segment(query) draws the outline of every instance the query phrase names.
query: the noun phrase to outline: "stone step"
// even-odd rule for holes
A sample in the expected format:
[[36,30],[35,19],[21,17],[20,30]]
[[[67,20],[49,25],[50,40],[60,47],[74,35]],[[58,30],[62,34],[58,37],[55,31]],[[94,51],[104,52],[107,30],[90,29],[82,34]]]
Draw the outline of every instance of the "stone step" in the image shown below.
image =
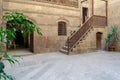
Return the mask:
[[68,54],[68,51],[64,49],[60,49],[59,51],[63,53]]
[[68,50],[68,46],[63,46],[63,49]]
[[63,46],[64,48],[68,48],[68,46]]

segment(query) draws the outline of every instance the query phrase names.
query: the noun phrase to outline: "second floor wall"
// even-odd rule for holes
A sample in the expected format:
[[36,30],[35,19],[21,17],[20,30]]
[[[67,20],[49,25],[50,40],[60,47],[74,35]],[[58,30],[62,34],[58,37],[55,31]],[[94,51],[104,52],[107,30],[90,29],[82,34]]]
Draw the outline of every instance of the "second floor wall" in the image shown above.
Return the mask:
[[65,6],[76,7],[77,9],[78,5],[78,0],[31,0],[33,1],[42,2],[54,4],[63,5]]
[[[56,4],[52,5],[54,4],[44,3],[32,1],[28,1],[14,0],[5,0],[3,3],[3,7],[4,11],[11,11],[9,10],[14,11],[19,11],[23,12],[30,13],[30,15],[35,14],[39,14],[38,16],[37,18],[34,18],[34,15],[33,17],[28,15],[29,17],[36,19],[36,21],[37,23],[41,22],[37,20],[37,19],[41,17],[42,18],[44,17],[41,15],[40,14],[48,15],[52,15],[57,16],[64,17],[64,16],[77,18],[80,19],[80,12],[79,8],[70,7],[57,5]],[[53,20],[50,19],[48,23],[52,23]],[[41,20],[42,23],[45,23],[44,20]],[[50,16],[47,18],[49,19]]]

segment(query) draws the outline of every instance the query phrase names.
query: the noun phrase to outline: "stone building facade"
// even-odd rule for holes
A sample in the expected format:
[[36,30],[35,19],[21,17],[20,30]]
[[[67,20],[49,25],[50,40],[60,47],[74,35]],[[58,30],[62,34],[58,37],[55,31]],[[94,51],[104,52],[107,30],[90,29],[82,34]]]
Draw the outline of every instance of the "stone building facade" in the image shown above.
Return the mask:
[[[83,1],[85,0],[24,0],[26,1],[20,0],[0,0],[0,19],[4,13],[10,11],[19,11],[25,14],[29,19],[29,20],[33,22],[40,27],[43,34],[40,38],[35,32],[32,36],[33,37],[33,41],[31,42],[30,43],[28,39],[29,44],[32,43],[33,45],[32,50],[34,53],[51,52],[58,51],[64,46],[66,42],[68,37],[75,31],[76,31],[93,15],[93,11],[94,11],[94,15],[105,16],[106,16],[105,9],[106,9],[105,2],[100,0],[94,0],[94,6],[93,4],[93,0]],[[86,51],[88,52],[99,49],[103,49],[104,48],[105,40],[106,35],[108,31],[108,29],[111,24],[120,24],[119,19],[117,16],[119,16],[119,11],[118,11],[115,16],[113,13],[114,8],[118,7],[120,5],[113,5],[116,4],[118,0],[112,1],[114,0],[110,0],[108,8],[112,10],[108,10],[108,26],[106,25],[93,25],[93,29],[88,32],[88,33],[82,41],[73,50],[73,53],[86,52]],[[97,37],[96,39],[97,33],[100,33],[101,35],[101,39],[99,44],[97,44]],[[64,29],[66,30],[60,30],[62,29],[58,26],[62,26],[66,27]],[[114,23],[114,22],[117,18],[117,21]],[[30,39],[30,37],[27,38]]]

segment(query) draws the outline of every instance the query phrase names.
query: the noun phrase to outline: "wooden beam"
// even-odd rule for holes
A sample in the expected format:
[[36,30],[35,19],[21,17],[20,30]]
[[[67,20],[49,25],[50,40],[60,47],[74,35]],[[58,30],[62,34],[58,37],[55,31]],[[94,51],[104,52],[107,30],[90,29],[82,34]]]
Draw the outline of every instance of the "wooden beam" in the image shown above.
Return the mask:
[[94,0],[92,0],[92,15],[94,15]]
[[108,17],[108,1],[106,1],[106,17]]
[[106,24],[108,24],[108,1],[104,1],[106,2],[106,15],[107,21],[106,19]]

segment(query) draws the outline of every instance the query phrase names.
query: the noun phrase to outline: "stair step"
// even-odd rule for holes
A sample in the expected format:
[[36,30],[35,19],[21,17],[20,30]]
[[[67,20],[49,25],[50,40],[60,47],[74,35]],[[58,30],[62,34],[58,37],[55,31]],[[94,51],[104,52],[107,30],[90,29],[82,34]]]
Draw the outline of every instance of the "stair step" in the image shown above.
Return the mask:
[[68,46],[63,46],[64,48],[68,48]]
[[81,27],[77,30],[76,31],[73,35],[73,32],[72,35],[70,37],[69,36],[67,40],[66,45],[68,44],[68,39],[69,41],[70,45],[69,43],[70,47],[70,49],[68,52],[69,45],[68,47],[66,46],[63,47],[60,51],[60,52],[67,53],[73,51],[73,48],[75,48],[80,44],[78,43],[82,43],[83,40],[86,40],[86,36],[88,36],[89,32],[93,30],[90,29],[94,29],[91,22],[88,22],[92,20],[93,16],[91,16]]
[[68,54],[68,51],[62,48],[63,49],[58,50],[63,53]]
[[68,50],[68,46],[63,46],[63,49]]

